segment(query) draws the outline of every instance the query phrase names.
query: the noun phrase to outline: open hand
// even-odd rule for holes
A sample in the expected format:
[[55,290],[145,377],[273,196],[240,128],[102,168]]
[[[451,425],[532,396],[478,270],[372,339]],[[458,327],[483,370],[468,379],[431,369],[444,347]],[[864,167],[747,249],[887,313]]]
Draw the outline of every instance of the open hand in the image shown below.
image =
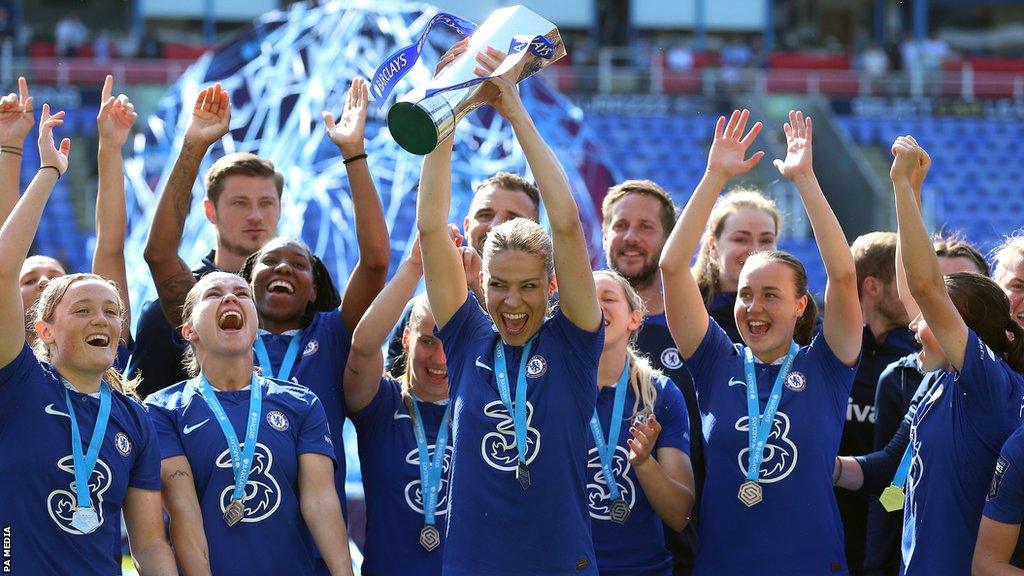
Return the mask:
[[41,167],[56,167],[62,176],[68,169],[68,157],[71,146],[71,140],[67,138],[62,139],[59,148],[56,148],[53,133],[53,128],[63,125],[65,112],[61,111],[51,115],[48,103],[44,104],[41,115],[40,122],[38,143]]
[[744,159],[747,151],[762,129],[762,122],[756,122],[744,137],[743,133],[749,117],[749,110],[745,109],[741,111],[734,110],[727,123],[725,117],[720,117],[716,124],[713,143],[709,152],[707,171],[717,173],[728,179],[748,171],[758,164],[765,154],[763,151],[756,152],[750,158]]
[[18,147],[22,146],[26,136],[34,125],[33,100],[29,94],[27,82],[24,77],[19,77],[18,81],[19,87],[19,94],[12,93],[0,99],[0,145]]
[[322,112],[328,136],[339,148],[343,156],[347,158],[364,153],[365,149],[365,125],[368,109],[369,95],[368,84],[362,77],[355,77],[347,93],[344,109],[338,123],[330,112],[326,111]]
[[627,461],[635,468],[643,464],[648,461],[654,449],[656,441],[661,431],[661,427],[655,416],[652,414],[645,419],[636,419],[630,429],[632,438],[626,440],[630,450]]
[[101,95],[101,106],[97,119],[98,134],[101,141],[106,141],[118,147],[124,146],[131,129],[138,117],[133,105],[125,94],[121,94],[115,98],[112,94],[114,81],[112,75],[107,75],[103,87]]
[[205,88],[197,95],[190,121],[185,133],[185,139],[193,141],[208,147],[226,134],[229,130],[231,110],[229,95],[218,83],[213,86]]
[[789,111],[789,121],[785,123],[783,127],[787,140],[787,155],[784,161],[776,159],[773,163],[783,177],[793,181],[796,177],[813,174],[812,149],[812,137],[813,125],[810,117],[804,117],[801,111]]

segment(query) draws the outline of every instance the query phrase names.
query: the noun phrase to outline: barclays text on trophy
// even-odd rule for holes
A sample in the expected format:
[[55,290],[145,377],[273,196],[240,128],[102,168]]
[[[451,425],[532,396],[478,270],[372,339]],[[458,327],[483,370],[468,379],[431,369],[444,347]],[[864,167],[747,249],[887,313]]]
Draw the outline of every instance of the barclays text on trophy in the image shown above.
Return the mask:
[[[550,22],[521,5],[496,10],[479,26],[451,14],[439,13],[432,18],[421,33],[417,43],[399,49],[378,67],[371,80],[371,91],[378,102],[384,102],[396,84],[416,64],[430,27],[443,23],[460,35],[469,37],[468,49],[424,86],[417,87],[401,98],[389,109],[387,117],[388,128],[398,144],[409,152],[422,155],[430,152],[453,133],[456,123],[468,113],[486,101],[486,93],[481,93],[484,83],[491,77],[504,76],[518,83],[564,56],[566,52],[557,28]],[[488,46],[507,50],[508,56],[489,77],[476,77],[475,55]]]

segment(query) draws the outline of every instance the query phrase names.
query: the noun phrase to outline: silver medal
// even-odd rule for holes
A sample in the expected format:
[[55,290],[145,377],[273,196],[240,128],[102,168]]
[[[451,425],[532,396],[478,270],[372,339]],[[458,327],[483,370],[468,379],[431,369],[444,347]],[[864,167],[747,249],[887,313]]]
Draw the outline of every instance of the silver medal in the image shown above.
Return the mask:
[[748,507],[752,507],[760,503],[763,498],[762,491],[762,487],[755,481],[748,480],[739,486],[738,498],[739,500]]
[[522,490],[527,490],[531,484],[531,480],[530,473],[525,462],[520,461],[516,470],[516,478]]
[[419,538],[419,542],[422,548],[429,552],[431,552],[439,546],[440,540],[439,532],[435,526],[431,525],[425,525],[421,530]]
[[245,515],[245,511],[244,506],[241,500],[233,499],[226,508],[223,516],[225,521],[228,526],[233,526],[243,519]]
[[74,510],[71,522],[71,526],[83,534],[88,534],[93,532],[98,528],[100,523],[97,512],[93,507],[78,507]]
[[626,523],[631,513],[631,510],[624,498],[620,497],[612,502],[610,513],[610,517],[612,521],[621,524]]

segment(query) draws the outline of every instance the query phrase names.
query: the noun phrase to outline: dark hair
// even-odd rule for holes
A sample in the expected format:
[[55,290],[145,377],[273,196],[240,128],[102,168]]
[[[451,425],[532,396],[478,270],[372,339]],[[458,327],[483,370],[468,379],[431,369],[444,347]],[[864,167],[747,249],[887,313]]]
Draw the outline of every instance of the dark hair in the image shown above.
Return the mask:
[[[992,280],[986,276],[971,272],[957,272],[944,277],[944,283],[950,298],[964,322],[989,348],[1003,359],[1016,372],[1024,374],[1024,328],[1017,324],[1010,315],[1010,302],[1003,290]],[[1011,333],[1013,337],[1009,339],[1007,332]]]
[[520,192],[524,194],[531,200],[535,212],[534,217],[529,219],[536,221],[538,218],[540,210],[540,195],[539,190],[536,185],[523,177],[512,173],[501,171],[479,183],[474,190],[474,195],[487,187],[500,188]]
[[667,191],[656,183],[650,180],[627,180],[610,188],[602,202],[602,213],[603,217],[602,232],[605,232],[611,223],[612,211],[614,204],[631,194],[640,194],[650,196],[659,202],[660,206],[659,215],[663,228],[665,239],[670,234],[676,222],[675,207],[671,198]]
[[817,305],[813,297],[808,291],[808,278],[805,267],[797,258],[788,252],[777,250],[755,252],[747,261],[748,266],[752,260],[761,260],[767,263],[781,263],[792,269],[797,297],[807,296],[807,304],[801,316],[797,320],[794,330],[793,340],[801,346],[808,345],[813,337],[818,314]]
[[[310,263],[313,276],[313,283],[316,295],[315,300],[307,305],[301,320],[301,325],[305,326],[309,324],[317,312],[327,312],[337,309],[341,304],[341,297],[334,283],[328,270],[322,260],[302,241],[294,238],[287,238],[302,246],[305,250]],[[262,249],[248,256],[238,272],[251,286],[253,281],[253,272],[256,264],[266,248],[272,242],[268,242]]]
[[268,160],[254,154],[245,152],[239,152],[225,155],[219,159],[209,168],[204,176],[204,184],[208,198],[216,206],[227,179],[233,175],[241,175],[255,177],[265,177],[273,180],[277,191],[278,199],[282,197],[284,181],[282,174],[276,170],[274,164]]
[[851,245],[851,249],[856,269],[858,294],[861,294],[863,283],[867,277],[874,277],[887,284],[895,280],[895,262],[897,242],[897,235],[893,232],[872,232],[857,237]]
[[988,276],[990,273],[989,265],[982,253],[975,248],[960,233],[947,233],[943,231],[934,235],[932,241],[935,252],[938,257],[954,258],[961,257],[971,260],[975,265],[980,273]]

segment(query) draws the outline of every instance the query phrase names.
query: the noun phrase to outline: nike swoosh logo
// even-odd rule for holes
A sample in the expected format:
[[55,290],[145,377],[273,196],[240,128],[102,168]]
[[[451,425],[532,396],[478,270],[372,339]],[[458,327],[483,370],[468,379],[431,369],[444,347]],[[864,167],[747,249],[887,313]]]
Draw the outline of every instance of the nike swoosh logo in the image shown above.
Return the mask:
[[401,413],[397,408],[394,414],[394,420],[397,420],[405,418],[407,419],[411,419],[410,415],[406,413]]
[[55,409],[53,404],[51,403],[44,408],[44,412],[48,414],[66,417],[70,418],[69,414],[59,411]]
[[489,366],[481,362],[481,360],[479,356],[478,356],[475,362],[476,366],[493,372],[493,369]]
[[196,424],[188,426],[189,425],[185,426],[183,430],[183,434],[187,435],[193,431],[207,423],[210,419],[208,418]]
[[743,381],[733,378],[731,378],[728,383],[728,386],[741,386],[746,387],[746,385],[745,381]]

